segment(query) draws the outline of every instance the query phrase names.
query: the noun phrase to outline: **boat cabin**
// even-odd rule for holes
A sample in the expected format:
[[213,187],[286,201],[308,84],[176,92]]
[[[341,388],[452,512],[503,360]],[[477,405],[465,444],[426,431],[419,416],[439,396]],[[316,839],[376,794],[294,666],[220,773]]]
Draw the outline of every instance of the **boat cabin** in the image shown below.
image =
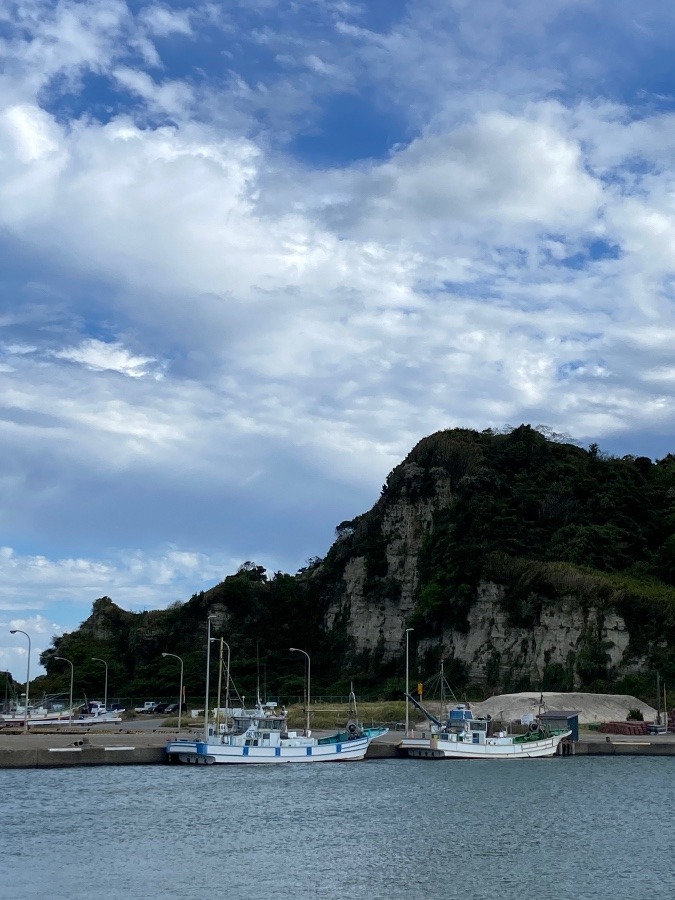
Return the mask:
[[447,722],[447,727],[456,730],[464,730],[474,719],[472,710],[465,704],[460,704],[449,711]]

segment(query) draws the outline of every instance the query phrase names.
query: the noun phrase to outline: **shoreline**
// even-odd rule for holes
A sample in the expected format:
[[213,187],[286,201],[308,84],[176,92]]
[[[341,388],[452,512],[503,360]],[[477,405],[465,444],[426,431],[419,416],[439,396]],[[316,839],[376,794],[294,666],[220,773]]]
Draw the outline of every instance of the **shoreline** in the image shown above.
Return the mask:
[[[14,729],[0,731],[0,769],[56,768],[78,766],[111,765],[169,765],[164,750],[167,741],[177,737],[176,728],[166,728],[159,726],[137,729],[120,727],[113,730],[87,729],[86,733],[61,729],[43,729],[26,733]],[[675,756],[675,734],[637,736],[629,735],[609,735],[582,731],[578,742],[564,744],[560,757],[565,759],[590,756]],[[408,758],[397,749],[404,733],[398,731],[392,731],[370,744],[365,760]],[[200,729],[181,729],[181,737],[192,738],[202,733]]]

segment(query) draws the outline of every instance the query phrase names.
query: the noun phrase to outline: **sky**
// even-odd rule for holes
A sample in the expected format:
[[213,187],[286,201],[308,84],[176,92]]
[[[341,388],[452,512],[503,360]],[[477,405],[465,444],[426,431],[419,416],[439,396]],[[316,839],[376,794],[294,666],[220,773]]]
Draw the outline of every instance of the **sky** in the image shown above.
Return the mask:
[[218,583],[247,561],[292,574],[330,548],[337,525],[371,508],[388,474],[422,437],[446,428],[540,424],[611,454],[661,458],[675,449],[675,56],[675,6],[668,0],[639,4],[625,0],[247,0],[147,3],[137,0],[1,0],[0,10],[0,665],[23,682],[26,670],[29,634],[32,678],[52,637],[77,628],[101,595],[132,611],[163,608]]

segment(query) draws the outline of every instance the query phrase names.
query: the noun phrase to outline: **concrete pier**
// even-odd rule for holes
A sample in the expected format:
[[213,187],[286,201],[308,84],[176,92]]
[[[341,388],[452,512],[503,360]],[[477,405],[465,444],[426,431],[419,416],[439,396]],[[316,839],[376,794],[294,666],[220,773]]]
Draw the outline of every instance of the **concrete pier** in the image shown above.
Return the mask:
[[[24,732],[15,730],[0,730],[0,768],[33,768],[108,765],[126,765],[163,764],[167,762],[164,748],[168,740],[176,737],[175,729],[146,727],[141,729],[122,728],[111,731],[88,730],[86,734],[59,729]],[[603,735],[596,732],[583,732],[578,742],[562,745],[560,756],[569,759],[584,756],[675,756],[675,734],[643,736]],[[392,731],[369,745],[366,760],[408,758],[397,748],[403,735],[399,732]],[[193,737],[202,731],[181,731],[181,737]]]
[[29,768],[107,765],[125,765],[156,764],[165,762],[164,747],[167,740],[175,735],[175,730],[163,729],[135,731],[124,729],[118,729],[114,731],[90,730],[86,732],[58,728],[50,730],[23,731],[9,730],[0,731],[0,768]]

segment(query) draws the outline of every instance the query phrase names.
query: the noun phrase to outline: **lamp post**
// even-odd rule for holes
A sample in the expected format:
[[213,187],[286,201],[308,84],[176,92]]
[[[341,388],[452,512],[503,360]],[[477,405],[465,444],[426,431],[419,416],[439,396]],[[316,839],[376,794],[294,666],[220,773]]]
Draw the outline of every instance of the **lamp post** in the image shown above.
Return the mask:
[[208,743],[209,734],[208,731],[208,715],[209,693],[210,658],[211,630],[211,620],[215,618],[214,614],[207,617],[207,651],[206,674],[206,684],[205,707],[204,718],[205,716],[204,731],[204,742]]
[[26,678],[25,705],[24,727],[24,731],[28,732],[28,723],[29,691],[30,669],[31,643],[30,635],[26,632],[20,629],[13,629],[9,631],[12,634],[20,633],[27,637],[28,643],[27,671]]
[[183,688],[183,678],[184,666],[183,659],[176,654],[163,652],[161,657],[172,657],[178,659],[180,663],[180,681],[178,705],[178,723],[177,730],[180,731],[181,725],[182,700]]
[[72,726],[73,693],[74,667],[73,663],[69,660],[65,658],[58,656],[54,656],[53,659],[56,660],[66,661],[70,665],[71,669],[70,689],[69,712],[69,726]]
[[104,695],[104,708],[106,712],[107,710],[108,681],[108,665],[106,661],[100,658],[93,657],[91,661],[99,661],[103,663],[105,667],[105,672]]
[[309,736],[310,732],[310,686],[311,662],[309,654],[300,648],[289,648],[291,652],[299,652],[304,654],[307,659],[307,673],[306,696],[307,707],[306,708],[306,735]]
[[405,729],[406,737],[408,736],[409,724],[409,696],[408,698],[409,690],[409,634],[415,629],[411,628],[407,628],[405,632],[406,644],[406,695],[405,718]]

